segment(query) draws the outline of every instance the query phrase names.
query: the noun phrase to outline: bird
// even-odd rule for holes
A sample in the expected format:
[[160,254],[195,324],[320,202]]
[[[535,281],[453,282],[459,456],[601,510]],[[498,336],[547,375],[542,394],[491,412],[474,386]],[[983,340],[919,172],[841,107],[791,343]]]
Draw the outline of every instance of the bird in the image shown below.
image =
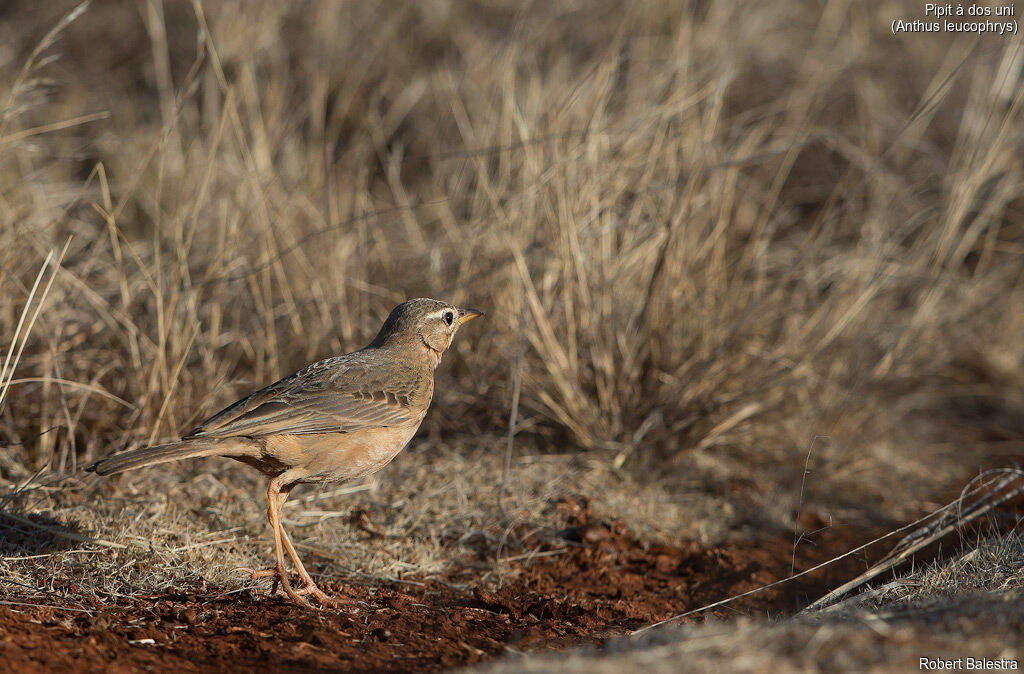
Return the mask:
[[[374,339],[362,349],[316,362],[241,399],[207,419],[176,442],[121,452],[96,461],[84,469],[99,475],[111,475],[138,468],[197,457],[222,456],[250,465],[268,477],[268,518],[274,535],[275,567],[250,571],[252,579],[273,578],[272,595],[279,585],[292,601],[312,609],[308,596],[325,608],[339,606],[339,602],[320,589],[303,565],[281,521],[281,508],[295,485],[346,481],[368,476],[385,467],[413,438],[427,411],[434,391],[434,372],[461,325],[482,315],[480,311],[428,298],[407,299],[392,310]],[[285,563],[286,552],[302,584],[293,587]]]

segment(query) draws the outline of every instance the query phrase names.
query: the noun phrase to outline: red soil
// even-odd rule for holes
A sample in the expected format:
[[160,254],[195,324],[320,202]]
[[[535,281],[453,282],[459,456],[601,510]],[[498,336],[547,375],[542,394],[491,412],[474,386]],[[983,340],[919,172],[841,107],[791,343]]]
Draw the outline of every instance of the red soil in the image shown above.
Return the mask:
[[[291,605],[279,597],[222,591],[193,594],[172,589],[157,595],[126,598],[81,598],[90,614],[45,607],[0,606],[0,660],[8,671],[27,672],[56,670],[126,672],[148,669],[187,672],[264,671],[434,671],[481,661],[506,652],[564,647],[581,642],[595,642],[788,576],[794,550],[791,538],[705,549],[692,541],[673,546],[635,540],[622,523],[593,521],[578,504],[569,504],[578,525],[545,542],[535,560],[502,564],[504,581],[497,590],[479,585],[479,559],[436,579],[413,579],[381,586],[322,583],[324,590],[355,603],[343,609],[312,612]],[[792,611],[863,569],[863,562],[850,560],[732,604],[714,614],[725,618],[738,612],[779,614]],[[801,543],[796,555],[797,571],[856,546],[835,528],[819,534],[816,544]]]

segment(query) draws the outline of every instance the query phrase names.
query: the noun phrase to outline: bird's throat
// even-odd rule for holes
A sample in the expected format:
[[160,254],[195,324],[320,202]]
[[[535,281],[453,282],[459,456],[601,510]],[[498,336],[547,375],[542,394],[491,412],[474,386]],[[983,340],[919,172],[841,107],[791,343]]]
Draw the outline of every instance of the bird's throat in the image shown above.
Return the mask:
[[427,358],[435,370],[440,363],[442,358],[442,352],[432,347],[427,341],[427,340],[421,337],[422,340],[425,347]]

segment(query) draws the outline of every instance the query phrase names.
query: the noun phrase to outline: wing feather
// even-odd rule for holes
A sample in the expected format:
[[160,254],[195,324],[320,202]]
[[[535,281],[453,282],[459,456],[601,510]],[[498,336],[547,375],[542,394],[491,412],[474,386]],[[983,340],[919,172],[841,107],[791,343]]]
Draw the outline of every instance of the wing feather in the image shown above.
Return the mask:
[[185,437],[221,437],[240,436],[257,437],[275,434],[348,433],[371,427],[399,426],[418,421],[423,409],[412,404],[425,393],[429,400],[433,382],[410,371],[399,377],[385,364],[357,352],[318,362],[239,401],[206,420]]

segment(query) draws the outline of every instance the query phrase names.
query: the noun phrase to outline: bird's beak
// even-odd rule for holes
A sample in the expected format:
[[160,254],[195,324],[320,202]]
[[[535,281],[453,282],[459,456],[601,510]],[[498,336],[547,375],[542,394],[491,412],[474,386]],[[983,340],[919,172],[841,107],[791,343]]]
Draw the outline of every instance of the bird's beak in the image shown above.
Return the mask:
[[474,309],[467,308],[463,309],[459,309],[459,315],[458,324],[461,325],[483,315],[483,313]]

